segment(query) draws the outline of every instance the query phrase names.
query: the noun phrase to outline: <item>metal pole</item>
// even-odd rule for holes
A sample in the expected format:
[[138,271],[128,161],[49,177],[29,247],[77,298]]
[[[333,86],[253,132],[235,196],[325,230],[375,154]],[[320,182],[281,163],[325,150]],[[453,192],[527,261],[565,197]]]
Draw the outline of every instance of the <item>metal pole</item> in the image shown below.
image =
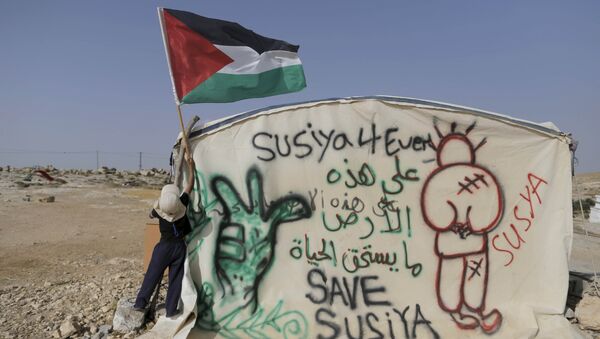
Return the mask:
[[139,152],[139,169],[141,172],[142,168],[142,152]]
[[99,163],[99,152],[100,151],[96,150],[96,166],[97,164],[96,168],[98,169],[100,168]]

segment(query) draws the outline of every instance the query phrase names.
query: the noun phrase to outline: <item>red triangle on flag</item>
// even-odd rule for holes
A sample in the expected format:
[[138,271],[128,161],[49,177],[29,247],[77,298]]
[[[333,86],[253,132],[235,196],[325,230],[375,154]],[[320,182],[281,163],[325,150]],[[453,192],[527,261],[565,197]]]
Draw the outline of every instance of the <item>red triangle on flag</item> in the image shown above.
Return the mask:
[[167,12],[163,11],[166,36],[172,76],[178,99],[179,101],[192,90],[222,68],[233,61],[230,57],[218,49],[209,41],[191,29],[189,27]]

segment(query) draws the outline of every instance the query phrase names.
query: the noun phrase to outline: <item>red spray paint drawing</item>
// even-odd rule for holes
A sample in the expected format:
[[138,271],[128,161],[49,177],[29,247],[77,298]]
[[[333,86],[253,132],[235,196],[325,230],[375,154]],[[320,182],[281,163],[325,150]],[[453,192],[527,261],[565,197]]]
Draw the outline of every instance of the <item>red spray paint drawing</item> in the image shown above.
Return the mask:
[[486,309],[486,297],[488,281],[488,235],[500,222],[504,209],[501,189],[494,174],[476,162],[476,151],[486,142],[485,138],[475,147],[467,136],[475,126],[474,122],[464,133],[455,132],[456,124],[452,123],[451,132],[444,136],[433,121],[436,131],[441,140],[435,148],[438,167],[429,175],[424,184],[421,194],[421,208],[425,223],[436,232],[434,250],[438,258],[438,263],[435,286],[439,306],[450,315],[460,329],[473,329],[480,327],[485,333],[492,334],[501,327],[502,315],[497,309]]

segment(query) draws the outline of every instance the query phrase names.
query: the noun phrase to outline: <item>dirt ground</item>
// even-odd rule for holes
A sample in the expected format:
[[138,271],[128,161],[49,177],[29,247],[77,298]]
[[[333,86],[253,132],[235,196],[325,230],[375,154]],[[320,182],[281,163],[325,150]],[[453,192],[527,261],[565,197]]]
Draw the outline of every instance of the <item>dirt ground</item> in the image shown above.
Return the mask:
[[[158,197],[165,175],[146,176],[128,173],[102,174],[70,174],[54,172],[67,183],[56,185],[36,175],[29,181],[24,180],[30,171],[3,171],[0,177],[0,338],[60,337],[58,330],[65,320],[72,319],[78,327],[78,333],[73,337],[88,338],[97,337],[101,326],[111,324],[116,301],[123,295],[135,295],[143,276],[143,238],[145,225],[152,202]],[[572,269],[583,272],[592,272],[600,263],[600,238],[588,234],[600,234],[600,225],[593,225],[575,219],[575,234],[571,263]],[[580,186],[581,195],[587,197],[600,193],[600,173],[579,175],[576,181]],[[51,196],[55,198],[55,202],[39,202]],[[574,189],[574,198],[579,196],[578,191]],[[130,337],[139,333],[131,333],[123,337]]]
[[[2,171],[0,175],[0,276],[0,338],[21,338],[50,337],[68,317],[75,317],[75,321],[81,328],[79,338],[87,332],[90,336],[102,325],[111,324],[116,301],[123,294],[134,295],[143,277],[143,243],[145,223],[150,221],[148,215],[152,202],[158,197],[164,177],[121,176],[101,174],[83,175],[60,175],[67,183],[57,186],[35,175],[29,183],[22,180],[27,174]],[[123,183],[138,180],[137,187],[124,187]],[[55,202],[42,202],[38,200],[54,196]],[[26,188],[17,182],[29,184]]]

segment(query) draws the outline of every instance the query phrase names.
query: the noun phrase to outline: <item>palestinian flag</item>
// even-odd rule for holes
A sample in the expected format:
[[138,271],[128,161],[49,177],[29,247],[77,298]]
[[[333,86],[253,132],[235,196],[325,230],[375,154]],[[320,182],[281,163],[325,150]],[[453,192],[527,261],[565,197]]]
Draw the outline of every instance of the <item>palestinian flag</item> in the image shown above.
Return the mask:
[[298,91],[306,87],[305,78],[302,65],[297,53],[299,46],[292,45],[284,41],[264,37],[233,22],[208,18],[188,12],[163,8],[159,8],[159,15],[173,86],[178,104],[217,102],[231,102],[249,98],[263,97]]

